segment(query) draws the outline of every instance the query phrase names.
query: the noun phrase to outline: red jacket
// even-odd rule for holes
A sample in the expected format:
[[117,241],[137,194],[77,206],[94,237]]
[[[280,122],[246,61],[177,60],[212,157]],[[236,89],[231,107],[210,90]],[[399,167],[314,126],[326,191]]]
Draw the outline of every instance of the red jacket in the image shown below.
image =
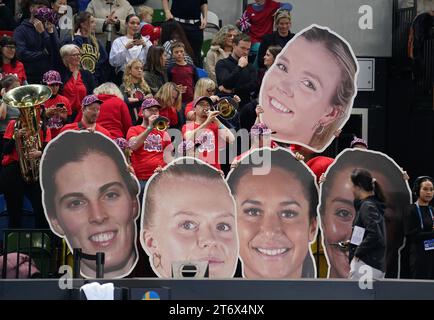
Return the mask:
[[[124,101],[114,95],[101,94],[97,97],[103,101],[97,121],[97,123],[109,131],[112,138],[115,139],[121,137],[125,138],[129,128],[132,126],[132,122],[128,107]],[[80,112],[75,120],[80,121],[82,117],[82,112]]]

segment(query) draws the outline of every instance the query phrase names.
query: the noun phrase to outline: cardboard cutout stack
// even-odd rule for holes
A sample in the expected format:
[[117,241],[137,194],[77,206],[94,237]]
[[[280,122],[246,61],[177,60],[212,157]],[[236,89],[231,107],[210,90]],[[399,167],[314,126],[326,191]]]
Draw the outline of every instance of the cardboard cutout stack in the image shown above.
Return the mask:
[[273,149],[265,148],[255,150],[245,156],[235,168],[228,175],[227,180],[236,201],[237,209],[238,232],[240,247],[240,256],[243,268],[243,277],[250,279],[283,279],[314,278],[316,274],[316,269],[310,248],[310,243],[315,240],[317,229],[317,217],[316,212],[318,200],[318,191],[314,175],[303,161],[298,161],[289,150],[279,148]]
[[356,149],[347,149],[338,155],[333,163],[325,173],[325,180],[320,186],[320,202],[318,209],[321,222],[321,229],[323,237],[323,242],[329,267],[328,278],[347,278],[350,270],[347,248],[341,244],[350,239],[352,231],[352,224],[356,214],[353,202],[354,198],[351,187],[350,174],[356,168],[361,168],[369,171],[379,184],[382,189],[386,199],[385,221],[386,231],[386,277],[397,278],[400,273],[399,250],[403,243],[404,238],[402,224],[402,218],[408,206],[411,202],[411,192],[402,170],[393,159],[382,153],[368,150]]
[[[228,186],[226,182],[218,170],[202,161],[189,157],[180,157],[169,164],[160,172],[153,175],[147,184],[144,196],[140,238],[143,247],[149,257],[150,264],[157,275],[162,278],[171,278],[180,274],[179,270],[172,270],[185,265],[189,267],[197,267],[204,261],[208,266],[208,277],[213,278],[231,278],[235,273],[238,255],[238,246],[235,203]],[[184,271],[192,269],[185,267]]]
[[335,136],[344,125],[350,116],[354,98],[357,92],[356,81],[357,83],[358,66],[356,58],[349,44],[340,36],[327,28],[316,25],[312,25],[297,34],[294,38],[290,40],[276,58],[275,62],[266,73],[261,86],[259,98],[259,104],[264,108],[263,121],[271,130],[276,132],[273,136],[273,140],[286,143],[292,143],[306,147],[316,152],[322,152],[333,140]]
[[[94,255],[98,252],[105,252],[104,278],[119,278],[127,276],[136,265],[138,258],[136,239],[137,231],[135,222],[139,214],[139,203],[138,199],[139,185],[135,177],[129,172],[124,155],[114,142],[98,132],[78,131],[66,131],[51,141],[45,149],[41,161],[40,172],[44,211],[52,231],[57,235],[65,239],[71,252],[74,248],[81,248],[83,253]],[[81,259],[81,275],[92,279],[96,274],[96,266],[95,261]]]

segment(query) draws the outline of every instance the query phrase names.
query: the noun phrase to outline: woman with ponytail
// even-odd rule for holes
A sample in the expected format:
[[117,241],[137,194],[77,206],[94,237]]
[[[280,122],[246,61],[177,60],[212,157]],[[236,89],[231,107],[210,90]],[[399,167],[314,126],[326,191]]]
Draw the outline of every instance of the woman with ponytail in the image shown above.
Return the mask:
[[359,279],[363,276],[368,276],[371,270],[372,278],[379,279],[384,278],[385,270],[386,237],[384,223],[385,198],[382,189],[376,180],[368,170],[357,168],[351,172],[352,191],[354,196],[354,206],[357,212],[353,224],[353,229],[351,239],[349,245],[349,251],[350,271],[349,278],[355,280]]
[[76,45],[80,48],[81,54],[81,60],[80,62],[82,69],[90,71],[93,75],[97,85],[104,83],[108,80],[109,71],[108,64],[108,55],[103,45],[95,36],[95,31],[96,25],[95,18],[88,12],[83,11],[76,14],[74,18],[74,33],[72,36],[65,39],[64,44],[69,44],[71,43]]

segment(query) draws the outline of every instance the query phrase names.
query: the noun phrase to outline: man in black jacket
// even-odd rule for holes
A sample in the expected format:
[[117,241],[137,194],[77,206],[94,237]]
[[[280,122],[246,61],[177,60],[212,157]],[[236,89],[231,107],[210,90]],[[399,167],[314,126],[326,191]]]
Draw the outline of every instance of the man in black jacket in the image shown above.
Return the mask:
[[242,101],[239,104],[241,107],[250,101],[251,94],[257,91],[258,88],[257,83],[257,73],[253,65],[248,62],[248,55],[251,45],[250,37],[244,34],[239,34],[234,39],[234,44],[232,54],[227,58],[218,61],[216,65],[216,74],[217,82],[220,91],[227,94],[238,95]]

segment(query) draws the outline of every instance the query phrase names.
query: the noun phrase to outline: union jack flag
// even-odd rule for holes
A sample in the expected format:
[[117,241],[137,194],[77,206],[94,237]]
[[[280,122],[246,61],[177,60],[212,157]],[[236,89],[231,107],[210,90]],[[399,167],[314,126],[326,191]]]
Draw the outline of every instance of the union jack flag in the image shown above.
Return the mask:
[[244,32],[244,33],[248,31],[251,25],[250,20],[250,18],[246,11],[245,11],[242,16],[240,20],[240,23],[241,31]]

